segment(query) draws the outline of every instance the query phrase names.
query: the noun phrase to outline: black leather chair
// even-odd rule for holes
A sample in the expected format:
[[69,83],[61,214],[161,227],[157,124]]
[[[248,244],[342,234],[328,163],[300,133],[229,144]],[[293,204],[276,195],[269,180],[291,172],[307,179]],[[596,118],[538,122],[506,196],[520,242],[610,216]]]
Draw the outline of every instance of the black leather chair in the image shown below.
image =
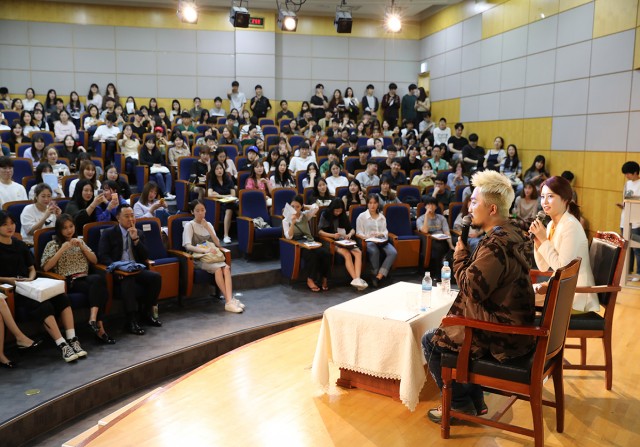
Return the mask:
[[[597,232],[591,243],[590,252],[590,261],[596,286],[590,287],[576,287],[576,293],[597,293],[601,305],[604,309],[604,315],[594,312],[571,316],[567,338],[576,338],[580,340],[579,344],[567,344],[566,349],[580,349],[581,355],[581,364],[565,364],[564,368],[568,370],[592,370],[605,371],[606,389],[611,391],[612,385],[612,336],[614,311],[618,293],[621,289],[620,284],[628,243],[615,232]],[[586,363],[588,338],[602,339],[605,361],[605,365],[594,365]]]
[[[443,378],[441,436],[447,439],[450,435],[450,418],[453,417],[533,437],[536,447],[542,447],[544,443],[544,430],[542,414],[542,405],[552,406],[556,408],[557,431],[561,433],[564,428],[563,362],[565,341],[571,313],[571,306],[576,287],[580,263],[579,257],[555,272],[550,280],[541,318],[541,324],[534,326],[516,326],[469,319],[450,315],[442,320],[442,326],[454,326],[459,325],[465,327],[465,338],[459,353],[451,352],[442,354],[442,380]],[[471,342],[474,330],[532,336],[536,338],[536,348],[528,355],[524,355],[515,361],[499,362],[489,355],[478,359],[470,359]],[[493,393],[507,395],[512,397],[507,408],[500,411],[492,419],[474,416],[452,410],[451,405],[451,388],[452,380],[462,383],[474,383]],[[530,401],[534,429],[529,429],[498,421],[500,417],[516,401],[515,397]],[[551,376],[553,380],[555,396],[555,402],[546,401],[542,397],[544,379]]]

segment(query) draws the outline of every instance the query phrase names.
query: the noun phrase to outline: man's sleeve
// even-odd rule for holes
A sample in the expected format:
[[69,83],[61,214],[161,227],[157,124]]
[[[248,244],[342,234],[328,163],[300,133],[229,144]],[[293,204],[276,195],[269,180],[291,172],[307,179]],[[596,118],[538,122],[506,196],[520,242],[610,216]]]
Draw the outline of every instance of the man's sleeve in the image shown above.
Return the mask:
[[109,243],[108,239],[110,232],[109,230],[105,230],[105,232],[101,235],[99,243],[98,252],[98,259],[101,264],[109,265],[113,263],[109,251]]
[[497,287],[503,274],[506,265],[506,261],[504,251],[496,244],[489,242],[478,246],[476,256],[472,263],[465,267],[465,263],[469,255],[467,248],[454,254],[454,265],[456,281],[461,291],[474,300],[480,302],[484,301],[489,298]]

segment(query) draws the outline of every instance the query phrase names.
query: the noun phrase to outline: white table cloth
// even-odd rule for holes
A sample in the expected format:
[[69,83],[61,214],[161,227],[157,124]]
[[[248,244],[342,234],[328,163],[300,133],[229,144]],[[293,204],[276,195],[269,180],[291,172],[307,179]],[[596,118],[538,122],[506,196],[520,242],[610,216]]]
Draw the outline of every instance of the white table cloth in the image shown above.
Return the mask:
[[[437,287],[433,289],[431,307],[425,312],[418,312],[416,307],[421,291],[420,284],[400,282],[387,287],[330,308],[324,312],[312,367],[312,378],[326,390],[329,385],[329,362],[338,367],[381,378],[400,380],[400,399],[412,412],[415,408],[426,378],[423,365],[425,361],[421,346],[422,335],[428,330],[439,326],[441,320],[447,313],[455,297],[455,291],[448,295],[442,295]],[[416,316],[406,322],[388,318],[396,315],[401,311],[415,310]]]

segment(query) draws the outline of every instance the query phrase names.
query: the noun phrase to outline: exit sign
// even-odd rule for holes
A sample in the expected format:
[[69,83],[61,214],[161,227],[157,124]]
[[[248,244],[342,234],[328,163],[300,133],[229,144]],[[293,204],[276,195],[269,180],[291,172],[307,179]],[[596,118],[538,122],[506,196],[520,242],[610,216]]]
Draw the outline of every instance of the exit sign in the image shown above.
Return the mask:
[[251,16],[249,20],[249,27],[252,28],[258,28],[263,29],[264,27],[264,17],[255,17]]

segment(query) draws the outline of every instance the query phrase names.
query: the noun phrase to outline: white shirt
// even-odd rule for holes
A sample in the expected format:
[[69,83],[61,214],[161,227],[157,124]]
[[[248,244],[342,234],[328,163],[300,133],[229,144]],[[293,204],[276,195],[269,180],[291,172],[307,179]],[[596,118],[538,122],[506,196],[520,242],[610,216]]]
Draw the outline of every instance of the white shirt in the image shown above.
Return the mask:
[[[37,186],[37,184],[34,184],[30,189],[28,193],[28,200],[34,200],[35,196],[35,189]],[[52,193],[52,197],[53,199],[60,198],[64,197],[64,194],[61,190],[62,194],[63,195],[58,195],[58,193],[54,190]]]
[[[623,198],[640,197],[640,179],[634,181],[628,180],[625,184],[623,194]],[[633,229],[640,227],[640,221],[636,221],[631,223]],[[624,214],[621,214],[620,227],[623,228],[624,226]]]
[[34,98],[32,99],[23,98],[22,101],[24,110],[31,111],[34,109],[35,104],[37,104],[38,100]]
[[385,216],[379,212],[377,219],[373,218],[368,209],[359,215],[356,221],[356,234],[365,236],[366,237],[370,237],[374,234],[378,234],[380,233],[384,234],[385,238],[388,238],[388,233]]
[[239,112],[243,109],[244,105],[247,101],[245,94],[243,92],[239,92],[237,93],[231,93],[229,96],[230,104],[230,108],[232,109],[236,108]]
[[9,185],[0,182],[0,208],[6,203],[14,201],[28,200],[26,191],[24,187],[20,184],[13,182]]
[[332,175],[325,178],[329,192],[333,195],[335,195],[336,189],[339,187],[346,186],[350,185],[347,177],[341,176],[336,177]]
[[[43,212],[38,209],[35,204],[25,206],[20,216],[21,228],[20,232],[23,240],[25,242],[33,243],[33,234],[29,235],[28,233],[33,227],[36,224],[44,217],[46,211]],[[56,214],[51,214],[47,219],[41,228],[51,228],[55,226],[56,218]]]
[[310,163],[314,162],[314,158],[308,156],[304,158],[296,156],[291,159],[289,166],[289,170],[295,173],[299,171],[305,171]]
[[116,140],[120,130],[118,126],[113,125],[109,128],[106,124],[103,124],[98,127],[93,137],[94,141]]
[[434,137],[434,147],[435,145],[444,144],[448,144],[448,141],[451,136],[451,131],[449,127],[448,127],[443,130],[438,127],[435,127],[432,132]]
[[[578,276],[577,286],[595,286],[592,270],[590,264],[588,241],[585,232],[580,223],[574,216],[567,211],[561,218],[554,232],[553,238],[545,240],[534,253],[536,263],[540,271],[556,270],[568,264],[574,259],[578,257],[582,258]],[[600,305],[596,294],[578,293],[574,295],[573,309],[586,312],[599,311]],[[554,223],[549,222],[546,233],[548,238]]]
[[210,116],[226,117],[227,115],[225,109],[221,108],[219,109],[214,108],[210,109]]
[[94,94],[93,99],[89,100],[87,100],[86,105],[86,109],[88,110],[91,104],[95,105],[98,108],[99,112],[102,108],[103,97],[99,94]]
[[360,183],[362,188],[365,188],[369,186],[378,186],[380,183],[380,179],[377,175],[373,174],[374,175],[370,175],[365,171],[357,173],[356,178]]

